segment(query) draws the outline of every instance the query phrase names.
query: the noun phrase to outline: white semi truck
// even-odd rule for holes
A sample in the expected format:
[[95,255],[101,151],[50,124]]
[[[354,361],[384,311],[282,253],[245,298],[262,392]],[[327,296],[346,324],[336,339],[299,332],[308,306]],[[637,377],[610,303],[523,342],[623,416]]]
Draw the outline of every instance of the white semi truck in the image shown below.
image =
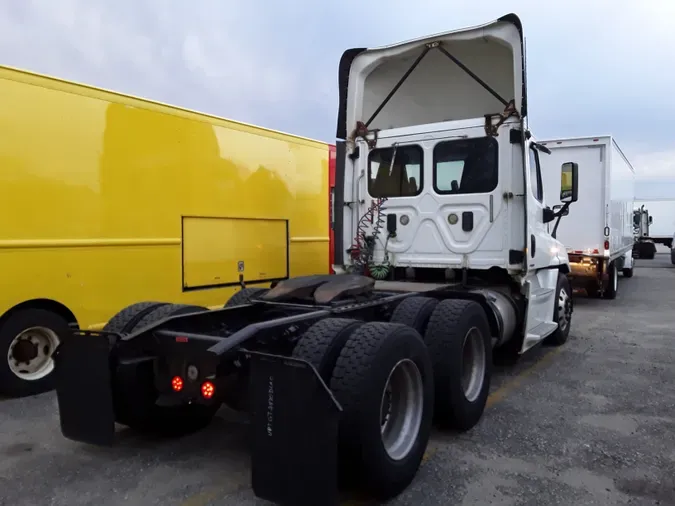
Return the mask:
[[650,227],[653,222],[653,217],[643,203],[639,208],[633,210],[633,226],[635,241],[632,252],[634,259],[654,259],[656,251],[656,245],[654,240],[650,235]]
[[434,417],[440,426],[466,431],[482,418],[490,387],[493,348],[516,356],[544,341],[557,347],[567,342],[572,320],[572,295],[568,279],[570,265],[565,247],[547,231],[577,199],[578,165],[567,159],[556,166],[556,202],[565,202],[557,214],[545,204],[540,160],[548,150],[535,142],[529,131],[523,30],[518,16],[511,14],[487,24],[374,49],[348,49],[340,61],[335,200],[335,274],[285,279],[271,289],[243,288],[221,310],[185,309],[155,302],[141,302],[123,309],[103,332],[77,331],[63,342],[56,355],[57,389],[62,431],[67,438],[104,446],[114,442],[115,421],[139,430],[183,434],[207,425],[222,402],[252,414],[252,482],[255,495],[278,503],[302,505],[337,505],[338,475],[352,476],[377,499],[389,499],[404,490],[415,477],[429,440]]
[[579,174],[580,193],[578,203],[568,210],[568,214],[556,231],[556,238],[565,245],[572,267],[571,278],[573,286],[585,289],[590,296],[602,296],[608,299],[615,299],[618,289],[618,276],[620,272],[625,277],[632,277],[634,270],[632,251],[634,243],[633,214],[635,195],[635,171],[612,136],[596,136],[561,139],[550,139],[540,142],[551,151],[551,155],[542,159],[545,194],[548,203],[558,210],[563,204],[558,198],[560,189],[556,171],[561,163],[570,159],[577,161],[581,167]]
[[652,200],[646,200],[640,199],[635,201],[634,220],[634,226],[640,233],[637,246],[640,258],[653,259],[656,252],[656,244],[661,244],[672,250],[673,243],[673,233],[675,233],[675,195],[672,195],[670,199]]

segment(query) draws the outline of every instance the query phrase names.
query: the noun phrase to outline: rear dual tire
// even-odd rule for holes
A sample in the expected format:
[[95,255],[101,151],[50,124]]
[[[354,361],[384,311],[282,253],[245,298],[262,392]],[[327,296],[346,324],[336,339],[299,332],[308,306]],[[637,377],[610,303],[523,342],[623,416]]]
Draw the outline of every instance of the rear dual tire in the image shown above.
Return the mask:
[[481,418],[486,404],[489,391],[492,367],[492,351],[491,334],[485,311],[477,302],[465,300],[451,299],[441,301],[428,297],[409,297],[400,303],[392,315],[391,320],[411,326],[423,335],[431,357],[434,372],[435,394],[435,418],[439,426],[465,432],[473,427]]
[[310,362],[329,385],[334,395],[342,407],[339,429],[339,454],[342,478],[358,479],[358,484],[379,499],[384,500],[396,496],[408,486],[417,473],[430,436],[433,417],[433,372],[428,351],[419,333],[414,329],[402,324],[375,322],[366,323],[347,319],[327,319],[317,323],[304,334],[293,352],[293,356]]
[[434,416],[440,426],[462,431],[470,429],[480,420],[486,405],[491,375],[491,334],[484,310],[478,303],[464,300],[438,300],[427,297],[410,297],[402,301],[393,312],[390,323],[366,323],[356,320],[333,318],[317,322],[300,339],[293,352],[293,356],[309,362],[329,386],[343,409],[339,429],[339,451],[342,476],[354,480],[379,499],[385,500],[399,494],[413,481],[419,467],[429,439]]

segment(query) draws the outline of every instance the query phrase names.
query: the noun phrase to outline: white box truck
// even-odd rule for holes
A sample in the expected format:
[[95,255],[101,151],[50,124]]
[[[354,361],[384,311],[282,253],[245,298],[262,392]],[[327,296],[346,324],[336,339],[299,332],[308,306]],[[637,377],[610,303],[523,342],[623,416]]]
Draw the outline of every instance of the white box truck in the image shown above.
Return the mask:
[[618,288],[618,273],[622,271],[623,277],[633,277],[632,249],[634,244],[633,217],[635,194],[635,171],[612,136],[602,136],[544,140],[540,142],[550,150],[552,154],[541,157],[543,184],[546,202],[555,210],[560,208],[560,168],[563,163],[573,161],[579,164],[579,187],[578,204],[569,208],[567,219],[561,221],[556,231],[550,223],[551,231],[567,248],[572,271],[570,277],[574,287],[585,289],[589,296],[615,299]]

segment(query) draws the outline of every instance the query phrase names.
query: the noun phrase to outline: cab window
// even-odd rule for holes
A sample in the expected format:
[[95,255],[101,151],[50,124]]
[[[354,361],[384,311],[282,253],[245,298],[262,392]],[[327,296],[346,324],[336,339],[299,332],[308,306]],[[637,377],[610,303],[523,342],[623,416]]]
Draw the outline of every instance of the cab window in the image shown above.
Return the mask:
[[465,139],[440,142],[434,147],[434,162],[433,166],[434,184],[434,190],[439,194],[458,194],[491,193],[498,185],[498,143],[494,138],[483,137],[481,138]]
[[529,150],[530,178],[533,194],[536,199],[540,202],[543,202],[543,187],[539,159],[539,152],[534,148],[530,148]]
[[369,155],[368,191],[371,196],[377,198],[385,197],[390,198],[415,196],[420,194],[423,186],[423,151],[421,147],[416,145],[397,146],[394,155],[394,148],[381,148],[372,150]]

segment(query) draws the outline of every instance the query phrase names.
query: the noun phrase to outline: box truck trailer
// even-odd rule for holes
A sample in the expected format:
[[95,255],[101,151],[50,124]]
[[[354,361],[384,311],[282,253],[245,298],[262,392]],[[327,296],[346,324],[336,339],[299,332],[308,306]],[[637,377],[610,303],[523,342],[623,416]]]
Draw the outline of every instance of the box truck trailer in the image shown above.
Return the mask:
[[558,212],[545,205],[540,157],[548,152],[529,133],[523,29],[518,16],[510,14],[487,24],[378,48],[347,49],[340,60],[334,208],[334,275],[304,276],[283,280],[270,290],[249,288],[236,294],[223,309],[175,314],[170,303],[150,311],[143,301],[121,309],[104,331],[73,331],[56,352],[57,394],[62,432],[67,438],[105,446],[115,442],[115,422],[137,429],[181,435],[207,425],[223,402],[251,412],[251,478],[255,495],[284,505],[338,505],[338,476],[352,477],[376,499],[394,498],[413,481],[425,452],[434,419],[442,427],[468,431],[482,418],[489,392],[493,350],[518,356],[541,342],[558,347],[568,340],[573,311],[568,254],[546,225],[570,219],[562,215],[576,204],[579,166],[568,161],[558,164],[555,201],[564,203]]
[[563,161],[573,160],[579,164],[579,183],[580,191],[578,203],[568,210],[567,219],[562,221],[557,229],[551,229],[557,239],[563,243],[569,256],[572,269],[570,277],[574,286],[585,289],[590,296],[603,296],[611,300],[617,296],[619,272],[628,278],[633,276],[634,270],[632,251],[634,243],[633,214],[635,195],[635,172],[629,161],[611,136],[597,136],[562,139],[550,139],[540,142],[551,151],[551,155],[543,158],[542,172],[547,201],[556,209],[561,208],[562,203],[558,201],[559,190],[558,169]]
[[0,67],[0,159],[3,165],[0,189],[0,263],[2,270],[0,296],[0,393],[7,395],[33,394],[51,388],[53,381],[52,353],[71,328],[102,328],[121,307],[140,300],[173,302],[177,312],[197,307],[221,307],[242,285],[264,287],[293,275],[328,273],[329,265],[328,184],[333,145],[12,68]]

